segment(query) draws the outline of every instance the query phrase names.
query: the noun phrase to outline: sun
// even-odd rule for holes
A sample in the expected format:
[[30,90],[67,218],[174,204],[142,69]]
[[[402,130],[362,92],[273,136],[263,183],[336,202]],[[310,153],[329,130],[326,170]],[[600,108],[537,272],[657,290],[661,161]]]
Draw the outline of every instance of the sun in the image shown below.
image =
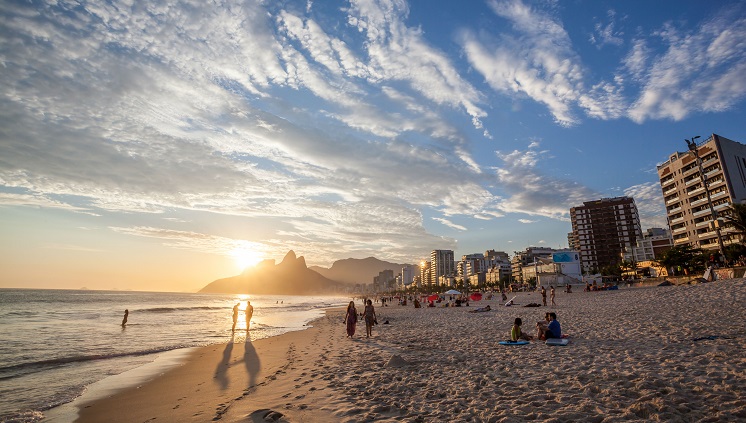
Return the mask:
[[254,266],[264,259],[263,258],[262,254],[256,250],[250,248],[242,247],[238,247],[232,250],[230,254],[239,270],[243,271],[246,268]]

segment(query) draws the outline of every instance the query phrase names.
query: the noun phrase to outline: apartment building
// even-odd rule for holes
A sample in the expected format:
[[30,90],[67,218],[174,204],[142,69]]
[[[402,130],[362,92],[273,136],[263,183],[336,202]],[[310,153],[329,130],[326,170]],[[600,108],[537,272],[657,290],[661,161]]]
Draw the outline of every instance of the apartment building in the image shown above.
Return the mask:
[[715,134],[701,142],[692,144],[692,148],[686,151],[673,153],[666,162],[657,167],[658,174],[667,212],[668,223],[672,234],[674,245],[689,245],[707,250],[719,250],[721,245],[726,246],[740,241],[733,233],[733,229],[714,219],[714,215],[721,215],[731,204],[746,200],[746,145]]
[[670,231],[662,228],[648,228],[642,238],[637,240],[636,245],[626,248],[624,254],[624,260],[630,262],[634,261],[638,263],[648,261],[653,261],[659,258],[662,254],[673,246],[673,240]]
[[553,248],[543,247],[528,247],[523,251],[516,251],[511,261],[512,280],[517,283],[523,283],[527,282],[523,276],[523,268],[526,266],[532,265],[540,259],[551,258],[552,254],[557,251]]
[[583,273],[594,273],[606,266],[619,264],[622,260],[625,248],[631,248],[642,236],[638,212],[634,200],[630,197],[604,198],[599,200],[584,202],[582,206],[570,208],[574,246],[570,246],[580,253],[580,261]]
[[430,263],[431,269],[430,273],[431,279],[434,283],[439,283],[441,276],[455,276],[455,267],[454,254],[453,250],[434,250],[431,252]]

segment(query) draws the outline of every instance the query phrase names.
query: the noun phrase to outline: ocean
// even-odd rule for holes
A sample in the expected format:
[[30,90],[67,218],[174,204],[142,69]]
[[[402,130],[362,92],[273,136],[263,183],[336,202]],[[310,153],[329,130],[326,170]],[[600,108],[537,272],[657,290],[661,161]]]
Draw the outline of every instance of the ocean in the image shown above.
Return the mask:
[[[237,302],[242,302],[234,342],[243,342],[246,338],[244,311],[248,299],[254,308],[251,324],[250,341],[308,328],[309,322],[323,315],[326,308],[346,305],[350,298],[313,296],[270,296],[75,290],[0,289],[0,410],[0,422],[35,422],[44,419],[82,395],[91,395],[91,390],[104,389],[107,380],[115,379],[118,390],[141,380],[136,377],[127,378],[122,375],[156,373],[177,362],[189,348],[227,342],[231,339],[232,307]],[[127,326],[121,326],[125,308],[129,310]],[[65,421],[58,411],[56,421]]]

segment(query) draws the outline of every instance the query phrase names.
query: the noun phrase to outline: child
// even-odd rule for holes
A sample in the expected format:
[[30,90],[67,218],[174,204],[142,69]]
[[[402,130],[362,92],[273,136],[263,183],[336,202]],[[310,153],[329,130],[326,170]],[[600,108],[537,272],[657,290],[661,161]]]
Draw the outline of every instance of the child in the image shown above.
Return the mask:
[[528,341],[532,339],[532,337],[526,334],[521,331],[522,320],[520,318],[516,318],[510,332],[511,342],[515,342],[519,340],[524,340]]

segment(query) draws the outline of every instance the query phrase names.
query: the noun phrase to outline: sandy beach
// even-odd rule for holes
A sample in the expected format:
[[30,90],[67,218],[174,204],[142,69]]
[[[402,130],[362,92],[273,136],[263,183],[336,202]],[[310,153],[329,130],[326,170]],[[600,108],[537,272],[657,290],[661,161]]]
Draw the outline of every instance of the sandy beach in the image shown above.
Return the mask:
[[[539,293],[519,293],[514,307],[504,307],[498,299],[471,303],[470,307],[450,308],[376,307],[379,323],[368,340],[362,323],[358,325],[355,339],[346,339],[342,310],[333,310],[307,330],[247,343],[242,336],[227,344],[200,348],[183,364],[146,384],[82,406],[78,422],[207,422],[294,422],[439,421],[492,422],[549,421],[557,422],[676,421],[733,421],[746,419],[746,355],[743,341],[746,336],[746,279],[680,286],[634,288],[597,292],[558,292],[556,307],[525,308],[521,305],[541,301]],[[571,341],[567,347],[552,347],[536,341],[524,346],[499,346],[498,341],[506,339],[514,318],[522,317],[525,331],[533,332],[534,325],[548,311],[554,311]],[[489,303],[493,311],[478,313],[468,312]]]

